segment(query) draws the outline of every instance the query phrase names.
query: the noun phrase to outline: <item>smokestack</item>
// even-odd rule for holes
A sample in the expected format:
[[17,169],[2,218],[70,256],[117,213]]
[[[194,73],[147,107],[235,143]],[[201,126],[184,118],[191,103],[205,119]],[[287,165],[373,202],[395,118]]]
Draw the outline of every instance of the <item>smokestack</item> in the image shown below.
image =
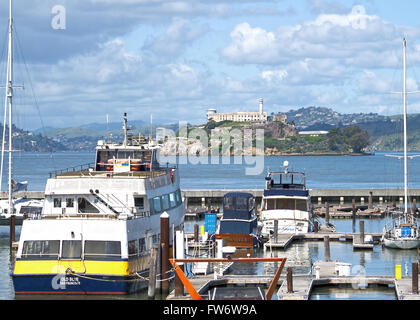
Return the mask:
[[260,114],[263,114],[263,99],[262,97],[259,101],[259,110]]

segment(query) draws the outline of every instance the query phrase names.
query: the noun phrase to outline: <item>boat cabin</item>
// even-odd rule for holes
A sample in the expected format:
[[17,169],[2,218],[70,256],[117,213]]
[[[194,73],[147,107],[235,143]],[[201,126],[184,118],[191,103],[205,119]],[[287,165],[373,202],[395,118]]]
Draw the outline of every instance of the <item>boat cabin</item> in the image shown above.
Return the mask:
[[252,194],[242,193],[229,193],[224,196],[223,201],[223,219],[238,219],[247,220],[251,219],[254,214],[255,208],[255,202]]
[[103,142],[99,141],[96,153],[95,171],[122,172],[139,171],[141,172],[159,169],[158,154],[158,149],[144,146],[105,145]]

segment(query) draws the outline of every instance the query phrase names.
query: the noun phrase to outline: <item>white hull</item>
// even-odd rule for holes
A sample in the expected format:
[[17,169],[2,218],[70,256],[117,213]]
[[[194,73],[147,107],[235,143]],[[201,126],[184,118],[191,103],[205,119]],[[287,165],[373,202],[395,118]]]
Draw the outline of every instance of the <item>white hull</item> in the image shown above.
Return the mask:
[[389,248],[400,249],[408,250],[411,249],[419,248],[420,246],[420,239],[386,239],[385,237],[384,241],[384,245]]
[[274,221],[277,220],[278,222],[278,234],[305,234],[310,232],[310,213],[305,211],[283,210],[272,210],[268,211],[262,211],[262,224],[263,222],[262,234],[265,236],[269,236],[274,230]]

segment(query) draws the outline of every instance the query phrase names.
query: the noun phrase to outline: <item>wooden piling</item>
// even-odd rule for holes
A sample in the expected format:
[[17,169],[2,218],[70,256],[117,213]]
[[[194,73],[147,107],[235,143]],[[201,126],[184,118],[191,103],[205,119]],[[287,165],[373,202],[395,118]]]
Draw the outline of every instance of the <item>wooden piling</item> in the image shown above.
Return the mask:
[[161,289],[162,293],[165,294],[169,293],[169,279],[168,281],[169,275],[168,273],[169,269],[169,215],[165,212],[160,215],[160,221],[161,253],[161,280],[162,278]]
[[327,227],[329,224],[330,217],[329,210],[329,204],[327,201],[325,204],[326,213],[325,216],[325,220]]
[[359,221],[360,237],[360,243],[363,244],[364,244],[365,237],[364,226],[364,221]]
[[10,218],[10,248],[12,248],[13,244],[15,241],[15,216],[13,213]]
[[417,294],[419,293],[418,278],[419,271],[418,267],[418,263],[412,263],[412,292],[413,294]]
[[324,245],[325,257],[325,261],[330,261],[330,245],[329,236],[325,236],[324,239]]
[[357,213],[356,208],[356,203],[355,199],[352,199],[352,209],[353,217],[357,216],[356,215],[356,211]]
[[158,248],[155,246],[151,248],[151,254],[149,266],[149,274],[148,293],[148,297],[151,301],[155,298],[156,286],[156,277],[158,252]]
[[413,198],[412,205],[412,211],[414,215],[417,211],[416,200],[416,198]]
[[200,225],[196,224],[194,226],[194,242],[197,243],[199,242],[199,226]]
[[278,220],[274,220],[274,231],[273,235],[274,241],[276,244],[278,240]]
[[373,209],[373,194],[371,191],[369,194],[369,207],[368,207],[369,209]]
[[287,275],[286,273],[287,279],[287,287],[288,293],[293,293],[293,269],[294,268],[291,267],[287,268]]
[[318,221],[314,221],[314,233],[318,233],[319,231],[319,225]]

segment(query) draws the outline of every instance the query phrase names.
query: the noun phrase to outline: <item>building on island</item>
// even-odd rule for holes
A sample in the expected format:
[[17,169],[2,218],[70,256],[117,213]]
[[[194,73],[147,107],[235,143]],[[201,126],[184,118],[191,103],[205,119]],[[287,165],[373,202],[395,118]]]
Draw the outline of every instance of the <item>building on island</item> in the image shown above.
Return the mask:
[[243,122],[259,123],[263,122],[267,122],[267,113],[263,111],[263,100],[261,97],[259,107],[259,112],[245,112],[223,113],[217,113],[217,109],[208,109],[207,116],[207,120],[210,121],[220,122],[224,121]]

